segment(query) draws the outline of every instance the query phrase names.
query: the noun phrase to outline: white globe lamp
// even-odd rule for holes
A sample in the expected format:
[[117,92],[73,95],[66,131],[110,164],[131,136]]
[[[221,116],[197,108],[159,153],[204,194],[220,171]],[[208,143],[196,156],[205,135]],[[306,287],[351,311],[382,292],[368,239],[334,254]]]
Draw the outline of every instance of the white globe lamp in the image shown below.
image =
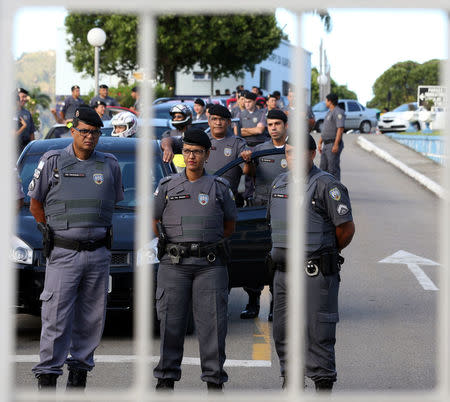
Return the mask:
[[103,46],[106,40],[106,33],[100,28],[97,27],[90,30],[87,35],[87,39],[90,45],[94,47],[95,54],[94,59],[95,84],[95,94],[98,95],[99,79],[99,61],[100,47]]

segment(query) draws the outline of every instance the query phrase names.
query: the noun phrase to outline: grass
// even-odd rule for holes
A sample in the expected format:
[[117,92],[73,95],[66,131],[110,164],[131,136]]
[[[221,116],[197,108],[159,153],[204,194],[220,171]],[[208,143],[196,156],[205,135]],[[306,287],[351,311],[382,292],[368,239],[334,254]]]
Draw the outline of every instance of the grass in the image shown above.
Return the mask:
[[395,132],[395,134],[405,135],[409,135],[428,136],[438,136],[442,135],[442,131],[441,130],[437,130],[430,133],[423,133],[422,131],[414,132]]

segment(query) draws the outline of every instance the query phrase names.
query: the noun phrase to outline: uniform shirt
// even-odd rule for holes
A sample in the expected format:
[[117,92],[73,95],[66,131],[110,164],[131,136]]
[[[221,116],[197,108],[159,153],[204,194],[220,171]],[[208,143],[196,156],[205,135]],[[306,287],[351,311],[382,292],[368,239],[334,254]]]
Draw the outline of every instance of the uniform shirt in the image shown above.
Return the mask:
[[67,96],[64,100],[61,111],[64,115],[65,119],[73,119],[76,110],[80,105],[84,105],[85,104],[81,97],[77,99],[73,98],[73,96]]
[[[180,131],[176,129],[170,129],[172,130],[168,130],[163,133],[161,138],[176,137],[182,137],[183,133]],[[181,154],[181,151],[180,152]]]
[[345,122],[345,112],[337,106],[334,109],[329,111],[326,116],[324,120],[322,131],[322,140],[332,140],[336,138],[337,129],[343,127]]
[[[57,185],[59,181],[55,174],[54,170],[57,165],[57,158],[60,156],[53,151],[49,151],[44,154],[40,160],[28,189],[28,196],[44,204],[48,193],[53,186]],[[73,228],[66,230],[58,230],[54,232],[64,238],[79,240],[95,240],[103,238],[106,233],[106,228],[97,227],[95,228]],[[122,177],[119,164],[115,156],[111,154],[105,154],[109,156],[107,159],[114,181],[116,198],[114,200],[116,203],[124,199],[122,183]],[[75,156],[73,147],[70,143],[64,150]],[[91,158],[96,151],[94,150]]]
[[[347,188],[331,175],[326,174],[317,178],[317,183],[312,194],[311,200],[307,200],[306,208],[312,208],[316,211],[323,217],[325,221],[329,222],[335,227],[345,223],[353,221],[350,200]],[[291,179],[290,172],[279,174],[271,185],[271,190],[267,212],[267,219],[271,223],[272,231],[277,233],[278,238],[273,241],[275,247],[287,247],[287,205],[289,196],[288,189],[288,183]],[[312,177],[322,171],[314,165],[313,165],[306,179],[306,184],[308,185]],[[318,256],[324,251],[330,251],[329,244],[324,244],[315,251],[314,256]],[[286,234],[280,238],[280,222],[283,222],[282,227]],[[309,244],[309,238],[311,234],[307,229],[306,238],[306,243]],[[310,215],[306,213],[305,217],[308,221]],[[307,228],[311,222],[307,222]]]
[[27,126],[23,132],[19,135],[18,142],[19,150],[22,151],[25,146],[29,143],[31,139],[31,135],[36,131],[33,119],[31,114],[28,110],[24,108],[20,108],[17,112],[16,118],[18,122],[17,130],[21,127],[20,116],[26,122]]
[[154,205],[154,218],[161,221],[169,241],[174,242],[200,242],[213,243],[223,239],[224,221],[236,221],[237,213],[233,195],[226,180],[205,173],[197,180],[193,182],[188,181],[185,170],[183,172],[161,179],[157,189],[154,194],[155,198]]
[[[96,102],[99,101],[105,102],[106,106],[120,106],[116,99],[113,98],[109,96],[102,98],[99,94],[91,99],[90,104],[91,107],[94,107]],[[102,116],[102,120],[109,120],[113,117],[112,116],[110,111],[106,109],[103,118]]]
[[[254,128],[260,123],[267,127],[266,117],[264,111],[256,108],[253,112],[250,112],[246,109],[239,111],[240,125],[241,128]],[[262,143],[267,140],[267,134],[263,132],[262,134],[253,135],[244,137],[248,145],[253,146]]]
[[[271,184],[276,177],[287,170],[287,162],[284,154],[276,154],[262,157],[255,159],[255,165],[256,169],[255,176],[255,191],[254,198],[262,202],[263,205],[267,203],[269,199]],[[271,139],[255,147],[252,152],[254,152],[276,148],[275,147]]]
[[193,117],[193,121],[203,120],[207,120],[207,117],[205,113],[203,113],[199,115],[198,114],[194,114]]

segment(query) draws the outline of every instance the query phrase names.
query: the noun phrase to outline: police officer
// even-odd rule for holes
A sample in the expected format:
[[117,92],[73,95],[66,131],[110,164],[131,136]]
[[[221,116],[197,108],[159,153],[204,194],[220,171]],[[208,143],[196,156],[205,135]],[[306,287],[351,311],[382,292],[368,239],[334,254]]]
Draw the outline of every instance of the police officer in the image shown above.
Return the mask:
[[28,91],[22,88],[18,88],[17,111],[15,119],[16,121],[17,119],[18,129],[16,132],[17,137],[18,154],[20,154],[27,144],[35,139],[35,135],[34,134],[36,130],[33,119],[31,113],[24,107],[28,100]]
[[205,102],[200,98],[196,98],[198,99],[195,99],[193,108],[194,108],[195,115],[193,117],[193,121],[202,120],[207,120],[207,117],[205,111]]
[[114,204],[123,199],[123,192],[120,168],[117,160],[113,155],[95,151],[101,133],[99,128],[104,125],[97,113],[88,106],[79,106],[75,112],[71,132],[74,141],[63,150],[52,150],[45,153],[39,162],[29,186],[30,210],[36,220],[44,238],[44,255],[47,259],[44,289],[40,296],[42,303],[42,328],[40,344],[40,361],[33,369],[39,388],[56,387],[57,377],[63,373],[62,368],[65,362],[69,369],[68,388],[85,388],[87,372],[94,368],[94,352],[100,341],[103,331],[108,290],[111,240],[111,226]]
[[84,105],[84,102],[80,96],[80,88],[77,84],[71,87],[72,95],[65,98],[60,113],[62,121],[66,122],[72,120],[74,116],[75,112],[79,106]]
[[132,88],[131,92],[131,96],[135,101],[134,105],[130,107],[130,111],[131,109],[139,118],[140,112],[140,95],[139,88],[136,86]]
[[102,120],[110,120],[109,113],[105,113],[106,111],[106,105],[103,101],[99,100],[96,100],[92,107],[97,113]]
[[[255,146],[266,141],[267,137],[265,133],[266,123],[265,114],[263,110],[256,108],[256,95],[252,92],[247,91],[245,94],[245,109],[239,112],[240,126],[240,132],[242,137],[246,139],[247,144],[251,147]],[[235,134],[238,135],[238,130],[235,128]]]
[[160,320],[160,362],[154,370],[154,375],[158,380],[156,390],[172,389],[181,376],[181,363],[189,309],[192,304],[195,325],[199,340],[202,380],[206,382],[209,390],[220,390],[228,378],[223,366],[225,359],[225,341],[227,326],[228,275],[225,263],[226,246],[223,240],[234,232],[237,213],[232,193],[226,180],[219,177],[207,175],[203,166],[210,155],[211,141],[203,131],[195,128],[189,128],[183,138],[183,155],[186,165],[185,170],[181,173],[163,178],[155,192],[154,231],[160,236],[159,249],[160,262],[157,279],[156,302],[157,313]]
[[[316,152],[316,145],[312,136],[308,134],[308,149],[306,153],[307,169],[305,204],[306,212],[306,242],[305,247],[306,259],[303,267],[296,266],[291,268],[300,268],[305,273],[306,291],[306,339],[305,374],[315,382],[316,391],[331,391],[336,378],[335,351],[335,336],[338,319],[338,294],[340,278],[339,271],[343,260],[338,253],[351,242],[355,229],[352,216],[350,200],[347,189],[331,175],[318,169],[313,163]],[[276,270],[274,278],[274,308],[273,335],[277,353],[279,357],[284,388],[286,380],[286,359],[287,345],[286,341],[287,299],[286,257],[287,241],[287,204],[289,196],[288,183],[291,179],[290,171],[279,175],[273,182],[268,210],[268,217],[271,227],[272,244],[271,257]],[[289,168],[293,166],[293,146],[286,144],[285,152]]]
[[[271,188],[271,184],[276,177],[287,169],[287,162],[284,154],[279,154],[262,157],[253,162],[251,158],[252,152],[276,148],[284,149],[285,142],[287,138],[288,119],[286,115],[283,111],[276,109],[271,109],[267,115],[267,125],[271,140],[265,142],[254,147],[252,151],[244,151],[241,155],[246,162],[244,168],[245,174],[255,178],[255,191],[253,201],[253,205],[267,205],[269,198]],[[255,286],[253,287],[243,287],[249,296],[247,305],[240,315],[241,319],[250,319],[258,317],[260,306],[260,297],[263,286]],[[268,320],[272,321],[273,304],[271,301]]]
[[[120,106],[117,100],[112,97],[109,96],[109,88],[107,85],[103,84],[99,86],[99,93],[98,95],[93,97],[90,101],[90,106],[93,107],[97,105],[99,101],[104,103],[106,109],[106,106]],[[106,110],[105,116],[106,117],[101,119],[106,120],[110,120],[112,116],[109,110]]]
[[332,174],[339,182],[341,177],[340,164],[340,156],[344,146],[342,139],[343,131],[344,133],[345,114],[343,110],[337,106],[338,102],[338,96],[335,94],[327,94],[325,103],[329,111],[324,119],[322,131],[319,141],[318,149],[321,156],[320,165],[320,169]]

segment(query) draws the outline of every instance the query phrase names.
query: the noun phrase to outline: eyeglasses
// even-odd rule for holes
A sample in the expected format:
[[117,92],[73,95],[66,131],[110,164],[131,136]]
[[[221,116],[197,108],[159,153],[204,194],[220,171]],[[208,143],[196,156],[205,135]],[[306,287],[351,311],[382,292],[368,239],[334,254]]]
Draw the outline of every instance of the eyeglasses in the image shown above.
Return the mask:
[[203,155],[205,151],[204,150],[194,149],[195,150],[187,149],[182,149],[182,154],[185,156],[189,156],[191,154],[195,157]]
[[97,138],[101,136],[101,130],[97,129],[92,130],[84,129],[78,129],[74,127],[71,127],[75,130],[83,137],[85,138],[86,137],[90,134],[95,138]]

